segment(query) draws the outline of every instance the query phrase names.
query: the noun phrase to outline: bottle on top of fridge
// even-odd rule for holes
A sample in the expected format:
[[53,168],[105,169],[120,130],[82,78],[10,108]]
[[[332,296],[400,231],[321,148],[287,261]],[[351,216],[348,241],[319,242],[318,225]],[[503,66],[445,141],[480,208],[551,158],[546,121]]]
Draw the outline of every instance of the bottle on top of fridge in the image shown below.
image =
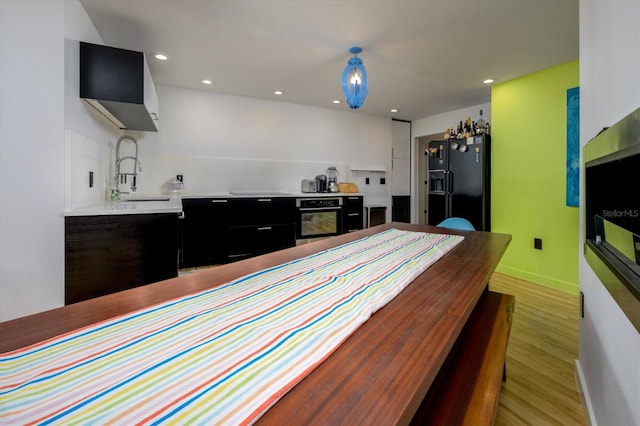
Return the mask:
[[480,113],[478,120],[476,121],[477,131],[480,134],[485,133],[486,128],[486,124],[485,120],[483,116],[483,111],[481,108]]

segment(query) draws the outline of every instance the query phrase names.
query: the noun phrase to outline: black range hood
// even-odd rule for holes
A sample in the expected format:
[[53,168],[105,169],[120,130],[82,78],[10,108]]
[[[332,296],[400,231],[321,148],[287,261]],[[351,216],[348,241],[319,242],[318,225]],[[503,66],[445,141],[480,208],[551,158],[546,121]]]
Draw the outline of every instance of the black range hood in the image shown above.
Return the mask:
[[103,114],[113,123],[121,129],[148,131],[158,131],[158,100],[146,60],[143,53],[129,50],[93,44],[80,41],[80,97]]

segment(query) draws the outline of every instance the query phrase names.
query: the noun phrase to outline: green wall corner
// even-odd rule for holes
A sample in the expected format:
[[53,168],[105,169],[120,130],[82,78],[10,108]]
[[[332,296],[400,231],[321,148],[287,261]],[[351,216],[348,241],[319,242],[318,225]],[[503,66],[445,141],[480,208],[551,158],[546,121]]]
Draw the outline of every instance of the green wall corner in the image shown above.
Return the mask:
[[[501,272],[537,283],[572,293],[578,293],[579,219],[579,208],[566,206],[566,117],[567,89],[579,86],[579,61],[569,63],[531,74],[493,86],[491,103],[492,135],[492,231],[511,234],[512,240],[497,269]],[[542,250],[534,249],[534,238],[542,238]]]

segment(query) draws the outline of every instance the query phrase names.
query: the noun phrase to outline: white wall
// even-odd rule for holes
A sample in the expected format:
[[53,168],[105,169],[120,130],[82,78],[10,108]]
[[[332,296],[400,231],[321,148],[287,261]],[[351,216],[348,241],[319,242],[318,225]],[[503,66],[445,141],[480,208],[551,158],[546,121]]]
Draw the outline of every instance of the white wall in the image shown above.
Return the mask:
[[415,175],[420,171],[418,162],[423,160],[423,153],[418,152],[417,138],[428,135],[442,133],[443,137],[447,128],[455,128],[460,121],[464,121],[467,117],[471,117],[472,121],[477,121],[481,109],[483,112],[483,116],[486,122],[491,123],[491,103],[485,103],[428,117],[413,121],[411,126],[412,156],[411,156],[413,165],[412,170],[413,174],[411,184],[411,219],[412,223],[418,223],[418,204],[419,198],[418,193],[424,189],[422,187],[424,180]]
[[95,118],[83,118],[71,109],[67,111],[67,75],[65,71],[66,50],[65,37],[81,38],[99,43],[99,37],[79,2],[72,0],[33,1],[1,0],[0,5],[0,272],[0,321],[6,320],[64,305],[64,223],[66,163],[65,128],[69,121],[90,134]]
[[16,0],[2,0],[0,4],[0,179],[1,183],[0,198],[0,320],[11,318],[61,305],[63,301],[64,259],[64,225],[62,213],[64,206],[64,66],[64,5],[62,1],[40,2],[24,2]]
[[[580,0],[580,138],[582,146],[604,127],[613,124],[640,106],[640,25],[640,2],[620,0]],[[609,425],[640,425],[640,336],[612,298],[581,255],[580,260],[580,289],[585,295],[585,318],[580,321],[580,341],[578,371],[581,375],[587,396],[592,424]],[[579,253],[583,253],[583,216],[584,202],[580,202],[580,242]]]
[[391,152],[391,119],[347,111],[292,104],[161,85],[157,85],[160,108],[160,130],[157,134],[144,133],[139,144],[143,170],[138,179],[139,193],[157,193],[167,189],[165,184],[177,174],[183,174],[187,193],[224,193],[235,190],[262,190],[299,192],[301,178],[314,178],[333,164],[339,169],[339,181],[356,181],[369,198],[379,197],[387,205],[389,197],[388,185],[359,183],[359,173],[352,173],[351,166],[378,166],[390,170]]

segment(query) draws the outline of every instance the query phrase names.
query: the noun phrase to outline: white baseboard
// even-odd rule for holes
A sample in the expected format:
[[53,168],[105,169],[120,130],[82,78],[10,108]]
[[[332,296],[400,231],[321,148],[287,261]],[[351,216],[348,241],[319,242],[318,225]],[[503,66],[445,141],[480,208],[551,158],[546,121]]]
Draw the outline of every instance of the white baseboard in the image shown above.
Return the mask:
[[572,283],[559,280],[550,277],[544,276],[501,264],[496,267],[496,272],[502,273],[508,275],[525,280],[538,284],[577,295],[579,292],[579,287],[578,283]]
[[593,426],[597,426],[594,413],[589,394],[579,360],[575,360],[575,369],[574,374],[580,396],[588,425]]

